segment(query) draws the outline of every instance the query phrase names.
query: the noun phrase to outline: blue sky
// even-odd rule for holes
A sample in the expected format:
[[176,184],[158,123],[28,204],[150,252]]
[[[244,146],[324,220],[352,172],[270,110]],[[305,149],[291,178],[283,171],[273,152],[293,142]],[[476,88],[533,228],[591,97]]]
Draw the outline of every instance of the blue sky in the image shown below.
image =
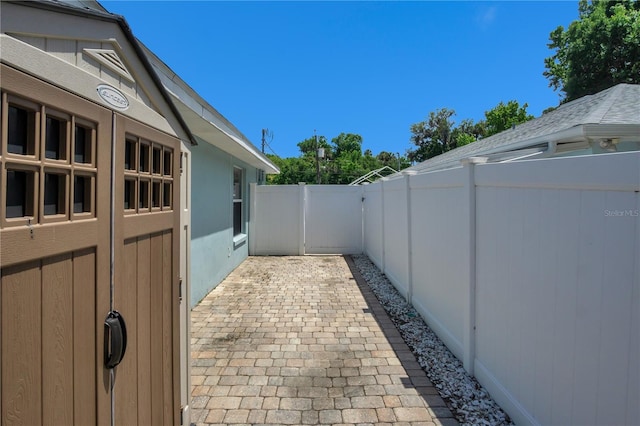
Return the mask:
[[485,111],[512,99],[529,104],[528,111],[538,117],[546,107],[557,105],[559,98],[542,75],[544,58],[553,54],[547,47],[549,33],[559,25],[566,26],[578,17],[577,1],[497,2],[376,2],[316,2],[121,1],[102,1],[109,11],[125,16],[135,35],[256,145],[260,147],[261,129],[268,128],[274,134],[269,146],[281,157],[299,156],[297,142],[313,135],[314,130],[330,139],[344,131],[363,135],[363,149],[370,149],[375,155],[382,151],[404,154],[411,147],[409,126],[426,118],[429,112],[444,107],[455,109],[457,122],[465,118],[482,119]]

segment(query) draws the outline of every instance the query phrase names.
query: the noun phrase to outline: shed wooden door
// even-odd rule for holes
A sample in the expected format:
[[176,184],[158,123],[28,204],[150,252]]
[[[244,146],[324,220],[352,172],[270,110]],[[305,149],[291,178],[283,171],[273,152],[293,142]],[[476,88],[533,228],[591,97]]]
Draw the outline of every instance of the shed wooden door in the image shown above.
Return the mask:
[[[1,425],[76,424],[175,424],[179,422],[178,293],[178,207],[179,147],[178,140],[4,65],[2,69],[0,177],[0,411]],[[129,342],[122,363],[113,370],[104,368],[104,321],[111,308],[120,311],[126,322]]]

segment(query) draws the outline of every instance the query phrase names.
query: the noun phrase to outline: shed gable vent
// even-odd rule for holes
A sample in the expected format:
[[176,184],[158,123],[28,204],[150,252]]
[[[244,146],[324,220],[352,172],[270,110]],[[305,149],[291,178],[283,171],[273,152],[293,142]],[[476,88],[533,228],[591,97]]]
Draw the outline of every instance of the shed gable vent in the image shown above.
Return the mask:
[[84,48],[83,52],[100,63],[121,76],[132,82],[136,82],[130,73],[127,68],[118,55],[114,50],[106,49],[94,49]]

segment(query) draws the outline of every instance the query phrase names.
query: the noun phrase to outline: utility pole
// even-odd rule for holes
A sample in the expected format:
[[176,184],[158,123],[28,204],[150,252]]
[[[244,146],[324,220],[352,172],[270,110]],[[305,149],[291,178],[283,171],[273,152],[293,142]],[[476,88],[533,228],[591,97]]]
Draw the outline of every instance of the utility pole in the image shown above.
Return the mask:
[[265,138],[267,131],[268,130],[263,128],[262,131],[262,148],[261,150],[264,155],[265,152]]
[[319,154],[319,146],[318,137],[314,128],[315,148],[315,154],[316,172],[316,176],[317,184],[321,183],[320,173]]

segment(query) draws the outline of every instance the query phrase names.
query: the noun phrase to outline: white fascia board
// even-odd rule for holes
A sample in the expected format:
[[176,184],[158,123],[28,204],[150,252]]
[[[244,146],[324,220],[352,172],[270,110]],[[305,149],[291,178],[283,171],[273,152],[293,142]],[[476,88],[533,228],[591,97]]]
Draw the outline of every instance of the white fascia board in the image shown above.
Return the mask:
[[585,132],[585,136],[592,138],[613,138],[617,137],[624,138],[628,138],[634,140],[640,140],[640,124],[584,124]]
[[473,155],[488,155],[531,148],[535,146],[552,142],[560,143],[586,141],[590,138],[615,137],[631,137],[640,135],[640,125],[632,124],[583,124],[577,126],[571,127],[554,133],[520,141],[483,152],[476,153]]
[[[584,142],[588,143],[589,139],[603,138],[608,137],[615,137],[630,138],[640,140],[640,125],[636,124],[583,124],[575,126],[553,133],[519,141],[483,151],[478,151],[473,153],[474,156],[490,156],[532,148],[536,146],[553,142],[561,144],[572,142]],[[432,168],[427,167],[421,168],[419,164],[410,169],[420,172],[428,172],[458,167],[460,159],[456,158]],[[580,148],[584,148],[581,144]],[[567,150],[560,150],[564,152]]]
[[[580,125],[565,129],[558,132],[515,142],[510,144],[506,144],[483,151],[481,150],[475,152],[470,156],[486,156],[520,150],[533,147],[555,141],[562,141],[579,140],[585,138],[584,126]],[[423,168],[418,164],[411,169],[421,172],[428,172],[452,168],[459,167],[461,158],[454,157],[451,160],[431,168],[427,165]]]

